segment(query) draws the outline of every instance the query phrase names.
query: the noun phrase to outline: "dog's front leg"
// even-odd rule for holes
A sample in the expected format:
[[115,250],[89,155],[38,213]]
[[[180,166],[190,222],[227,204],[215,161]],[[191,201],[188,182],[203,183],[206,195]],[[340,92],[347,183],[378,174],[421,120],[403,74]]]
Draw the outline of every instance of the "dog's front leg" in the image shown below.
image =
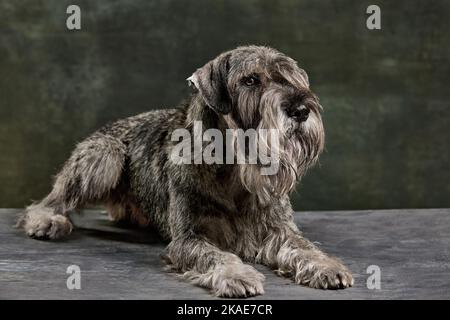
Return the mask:
[[338,259],[328,256],[308,240],[303,237],[293,222],[274,231],[264,244],[260,257],[261,261],[265,264],[275,268],[278,274],[293,279],[296,283],[314,288],[329,289],[334,289],[345,288],[353,285],[353,278],[350,272]]
[[272,204],[270,208],[266,209],[268,220],[267,235],[264,239],[261,249],[257,257],[257,261],[274,269],[279,274],[293,279],[296,283],[315,288],[330,289],[346,288],[353,285],[353,278],[349,270],[337,259],[327,255],[311,242],[303,237],[293,220],[293,211],[288,197],[287,196]]
[[226,297],[245,297],[258,295],[264,293],[263,287],[264,277],[261,273],[251,266],[243,263],[240,258],[231,253],[221,250],[200,236],[194,235],[173,239],[168,248],[168,257],[173,267],[177,270],[184,273],[183,277],[191,281],[197,285],[211,289],[212,293],[217,296]]
[[211,212],[215,208],[201,206],[196,202],[199,196],[185,193],[175,193],[171,194],[169,223],[170,227],[171,241],[167,248],[167,257],[173,269],[182,273],[184,277],[197,285],[210,289],[214,295],[224,297],[245,297],[259,295],[264,293],[263,284],[265,277],[253,267],[243,263],[241,259],[233,253],[222,250],[213,239],[207,235],[216,233],[217,237],[224,237],[228,235],[218,235],[217,232],[223,228],[211,219]]

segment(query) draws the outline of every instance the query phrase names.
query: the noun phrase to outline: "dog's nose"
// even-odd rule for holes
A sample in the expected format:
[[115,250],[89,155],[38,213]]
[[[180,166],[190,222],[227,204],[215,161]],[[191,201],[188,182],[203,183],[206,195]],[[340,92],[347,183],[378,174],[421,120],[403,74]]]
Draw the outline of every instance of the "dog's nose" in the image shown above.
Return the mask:
[[297,121],[302,122],[306,121],[308,118],[310,110],[306,107],[303,105],[298,106],[300,107],[295,108],[293,115],[293,116]]

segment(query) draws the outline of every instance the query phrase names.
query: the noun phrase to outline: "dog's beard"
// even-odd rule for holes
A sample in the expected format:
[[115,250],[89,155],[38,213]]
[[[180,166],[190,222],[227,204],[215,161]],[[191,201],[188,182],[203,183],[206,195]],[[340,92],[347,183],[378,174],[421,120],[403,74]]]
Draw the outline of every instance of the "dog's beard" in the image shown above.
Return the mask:
[[[324,146],[324,131],[320,114],[320,105],[315,97],[307,98],[304,103],[310,110],[309,118],[305,122],[300,122],[288,117],[281,107],[282,98],[281,93],[276,90],[270,90],[265,92],[259,101],[252,101],[248,97],[240,101],[239,115],[241,124],[246,122],[242,120],[253,121],[252,116],[261,118],[256,128],[258,152],[265,149],[265,154],[270,156],[271,160],[278,160],[277,170],[272,174],[261,174],[265,166],[259,162],[255,164],[239,164],[238,170],[241,183],[249,192],[256,195],[261,205],[268,205],[274,199],[287,194],[294,189],[295,185],[311,166],[315,164]],[[239,129],[237,122],[230,116],[226,116],[226,122],[231,129]],[[234,152],[243,152],[239,147],[236,134],[233,138]],[[278,134],[275,138],[267,133],[267,129],[273,129]],[[262,112],[254,113],[259,108]]]

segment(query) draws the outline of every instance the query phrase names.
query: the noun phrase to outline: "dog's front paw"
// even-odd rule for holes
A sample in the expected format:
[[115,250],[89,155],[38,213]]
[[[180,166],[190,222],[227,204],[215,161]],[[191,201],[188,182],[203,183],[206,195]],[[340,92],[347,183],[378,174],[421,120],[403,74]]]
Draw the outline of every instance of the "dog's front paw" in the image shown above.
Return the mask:
[[69,219],[65,216],[53,213],[50,209],[46,208],[31,207],[27,211],[18,221],[17,226],[23,229],[28,236],[39,239],[58,239],[69,235],[73,229],[73,226]]
[[342,289],[353,286],[354,282],[352,275],[348,269],[336,259],[327,257],[315,260],[315,259],[305,262],[298,263],[297,266],[294,279],[296,283],[319,289]]
[[212,291],[216,296],[225,297],[249,297],[264,294],[263,284],[265,279],[264,275],[259,272],[254,268],[252,266],[241,263],[237,263],[235,264],[226,264],[215,268],[213,272],[212,287]]
[[251,266],[241,263],[227,263],[218,265],[212,270],[204,274],[193,271],[188,271],[182,276],[195,284],[204,287],[209,288],[215,296],[233,298],[244,298],[264,294],[263,284],[265,279],[264,275]]

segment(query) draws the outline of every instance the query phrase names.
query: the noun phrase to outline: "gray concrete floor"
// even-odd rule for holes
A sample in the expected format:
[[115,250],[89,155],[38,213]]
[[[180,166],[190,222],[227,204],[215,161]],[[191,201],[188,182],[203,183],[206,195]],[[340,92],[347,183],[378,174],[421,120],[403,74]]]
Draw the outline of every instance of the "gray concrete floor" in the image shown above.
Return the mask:
[[[12,227],[18,209],[0,209],[0,298],[5,299],[215,299],[204,289],[193,286],[164,271],[160,255],[164,249],[164,244],[153,234],[145,230],[139,230],[116,226],[98,211],[86,211],[83,216],[76,219],[77,230],[66,240],[53,242],[32,240]],[[355,287],[344,290],[332,291],[310,289],[294,284],[289,280],[277,276],[263,266],[255,266],[266,275],[265,294],[255,299],[450,299],[450,209],[424,209],[414,210],[304,212],[296,214],[296,220],[307,238],[317,242],[327,252],[341,258],[355,275]],[[75,264],[81,268],[81,290],[67,290],[67,267]],[[366,283],[368,275],[366,271],[369,265],[378,265],[381,270],[381,289],[368,290]]]

